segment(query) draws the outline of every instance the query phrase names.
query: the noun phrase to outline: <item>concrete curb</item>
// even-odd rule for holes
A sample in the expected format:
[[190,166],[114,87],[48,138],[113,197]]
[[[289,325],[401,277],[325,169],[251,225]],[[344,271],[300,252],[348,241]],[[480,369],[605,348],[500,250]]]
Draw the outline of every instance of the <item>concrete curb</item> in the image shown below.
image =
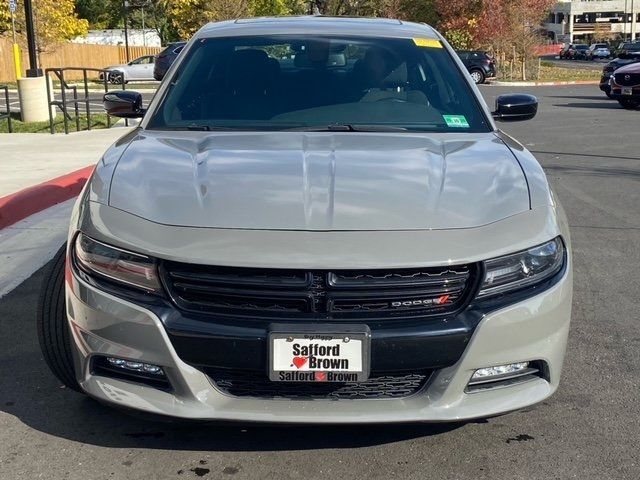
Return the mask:
[[26,188],[15,193],[0,198],[0,230],[40,211],[77,196],[94,170],[95,166],[89,166],[31,187]]
[[560,86],[583,85],[598,85],[601,83],[597,80],[578,80],[576,81],[567,81],[545,82],[532,82],[516,81],[512,82],[494,81],[490,83],[490,85],[499,86]]

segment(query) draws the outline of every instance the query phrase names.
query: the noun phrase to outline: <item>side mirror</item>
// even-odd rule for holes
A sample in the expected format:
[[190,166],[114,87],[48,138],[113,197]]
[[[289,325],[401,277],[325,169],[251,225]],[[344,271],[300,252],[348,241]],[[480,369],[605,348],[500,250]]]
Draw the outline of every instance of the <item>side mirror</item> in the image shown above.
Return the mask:
[[508,94],[499,96],[496,101],[496,109],[492,114],[495,120],[500,121],[519,121],[530,120],[536,116],[538,107],[538,100],[535,96],[526,94]]
[[106,93],[103,98],[103,103],[106,113],[112,116],[123,118],[142,118],[147,110],[142,108],[142,96],[140,93],[132,91],[121,90]]

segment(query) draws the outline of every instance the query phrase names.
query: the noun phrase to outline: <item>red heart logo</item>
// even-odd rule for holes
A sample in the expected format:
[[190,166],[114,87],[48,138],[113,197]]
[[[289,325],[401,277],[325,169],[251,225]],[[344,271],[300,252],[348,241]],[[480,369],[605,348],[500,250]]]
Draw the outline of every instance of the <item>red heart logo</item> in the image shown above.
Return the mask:
[[307,363],[308,359],[307,357],[294,357],[293,360],[293,364],[299,369]]
[[315,380],[321,382],[327,381],[327,376],[326,372],[315,372]]

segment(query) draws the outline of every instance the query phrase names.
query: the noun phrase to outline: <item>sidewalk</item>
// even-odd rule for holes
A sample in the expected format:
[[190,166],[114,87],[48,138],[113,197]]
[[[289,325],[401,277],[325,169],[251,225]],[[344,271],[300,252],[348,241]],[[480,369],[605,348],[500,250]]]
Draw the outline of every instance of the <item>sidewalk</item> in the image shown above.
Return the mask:
[[0,134],[0,198],[13,194],[25,188],[30,187],[88,166],[95,165],[108,146],[128,132],[128,128],[113,127],[115,128],[72,133],[68,135],[60,134]]
[[123,135],[129,132],[130,128],[115,127],[111,129],[88,131],[69,134],[0,134],[0,298],[7,293],[47,262],[65,241],[71,211],[75,198],[107,147]]

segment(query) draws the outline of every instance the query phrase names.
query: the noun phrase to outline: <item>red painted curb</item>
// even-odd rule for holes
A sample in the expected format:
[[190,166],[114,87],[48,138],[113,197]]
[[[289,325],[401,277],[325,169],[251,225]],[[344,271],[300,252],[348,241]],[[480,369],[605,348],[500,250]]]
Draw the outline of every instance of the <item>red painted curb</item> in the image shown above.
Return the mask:
[[0,198],[0,229],[7,227],[31,215],[78,195],[96,167],[90,166],[39,184]]

